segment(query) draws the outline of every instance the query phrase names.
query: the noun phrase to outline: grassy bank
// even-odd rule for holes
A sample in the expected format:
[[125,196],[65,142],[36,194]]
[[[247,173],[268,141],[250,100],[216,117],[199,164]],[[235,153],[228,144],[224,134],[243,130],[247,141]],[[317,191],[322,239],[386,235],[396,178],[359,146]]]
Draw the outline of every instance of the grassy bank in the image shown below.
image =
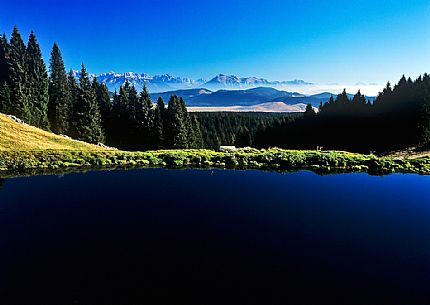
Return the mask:
[[106,169],[111,168],[148,167],[185,168],[213,168],[252,169],[286,171],[308,169],[320,173],[345,172],[367,172],[373,174],[385,174],[397,172],[404,173],[430,174],[430,156],[414,158],[379,157],[372,155],[366,155],[337,151],[302,151],[277,149],[261,150],[252,149],[248,150],[240,150],[232,152],[217,152],[209,150],[173,150],[138,152],[129,152],[105,150],[46,150],[12,150],[0,151],[0,174],[4,175],[17,174],[30,174],[75,169],[101,168]]

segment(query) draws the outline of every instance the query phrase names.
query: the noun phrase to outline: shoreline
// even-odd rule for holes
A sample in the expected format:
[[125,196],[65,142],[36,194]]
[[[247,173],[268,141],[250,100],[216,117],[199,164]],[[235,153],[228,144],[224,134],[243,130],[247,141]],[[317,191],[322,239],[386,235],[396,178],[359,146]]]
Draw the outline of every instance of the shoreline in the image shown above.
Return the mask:
[[60,174],[69,171],[101,170],[135,168],[152,168],[156,167],[177,169],[186,168],[200,168],[237,169],[241,170],[254,169],[283,172],[290,171],[309,170],[319,174],[344,173],[367,173],[373,175],[385,175],[393,173],[411,173],[423,175],[430,175],[430,156],[416,157],[401,157],[368,155],[339,151],[291,150],[273,148],[271,149],[240,149],[230,152],[221,152],[201,149],[197,150],[190,149],[184,150],[167,150],[136,152],[105,150],[9,150],[0,151],[0,177],[56,173]]

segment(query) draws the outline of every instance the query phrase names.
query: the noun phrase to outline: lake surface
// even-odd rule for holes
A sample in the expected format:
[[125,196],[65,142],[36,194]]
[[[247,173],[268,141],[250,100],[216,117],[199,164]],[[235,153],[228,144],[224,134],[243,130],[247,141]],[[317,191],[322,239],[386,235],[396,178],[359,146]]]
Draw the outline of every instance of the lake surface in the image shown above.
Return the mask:
[[4,179],[0,191],[0,304],[285,304],[289,302],[298,304],[430,304],[430,176],[396,175],[377,177],[364,174],[349,174],[322,176],[307,171],[284,174],[258,171],[141,169],[124,171],[103,171],[68,174],[64,176],[44,176]]

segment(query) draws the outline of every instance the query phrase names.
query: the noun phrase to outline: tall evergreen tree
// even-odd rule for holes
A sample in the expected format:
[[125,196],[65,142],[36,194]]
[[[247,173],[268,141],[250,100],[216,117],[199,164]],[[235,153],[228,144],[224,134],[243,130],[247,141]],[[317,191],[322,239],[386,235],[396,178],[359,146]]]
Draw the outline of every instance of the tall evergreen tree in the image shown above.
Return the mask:
[[361,94],[360,89],[354,96],[352,100],[352,111],[353,111],[355,116],[365,115],[367,111],[369,105],[367,105],[365,96]]
[[48,108],[49,95],[48,90],[49,86],[48,77],[45,64],[42,57],[41,51],[34,32],[31,32],[27,46],[26,55],[26,69],[28,92],[29,105],[31,110],[29,123],[38,127],[45,129],[49,129]]
[[79,88],[79,86],[76,80],[75,75],[72,69],[70,69],[67,79],[68,89],[72,103],[72,110],[77,99]]
[[143,107],[143,111],[145,124],[144,128],[146,133],[150,135],[151,131],[153,123],[153,119],[152,112],[153,104],[149,93],[146,86],[145,84],[140,95],[141,103]]
[[103,128],[106,132],[107,133],[108,131],[110,120],[112,105],[110,99],[110,94],[108,89],[105,83],[99,83],[96,77],[94,77],[92,84],[93,90],[95,91],[96,95],[97,102],[99,107],[101,118],[101,123]]
[[120,86],[118,94],[115,90],[113,98],[112,113],[111,117],[112,119],[111,124],[110,133],[107,138],[111,138],[109,144],[116,146],[116,147],[128,149],[130,148],[129,144],[130,140],[128,136],[129,132],[130,110],[128,95],[130,87],[128,80],[126,80],[125,84]]
[[31,116],[31,111],[28,98],[28,89],[26,85],[26,47],[18,29],[15,25],[10,41],[7,61],[9,70],[9,82],[11,93],[11,100],[13,101],[13,105],[11,113],[28,122]]
[[54,43],[51,53],[50,64],[49,93],[48,116],[51,126],[52,131],[58,134],[68,134],[70,131],[70,122],[72,111],[72,98],[68,82],[67,75],[63,59],[58,45]]
[[304,114],[304,117],[308,119],[311,119],[316,117],[316,113],[311,104],[307,104]]
[[166,113],[165,105],[163,99],[159,96],[156,106],[154,110],[154,137],[156,141],[155,149],[159,149],[164,148],[165,143],[163,142],[165,141],[164,137],[165,131],[164,132],[165,122],[164,124],[165,118],[165,111]]
[[200,128],[200,124],[196,117],[194,116],[189,116],[189,119],[191,127],[191,138],[189,141],[189,148],[193,148],[196,149],[200,148],[204,148],[203,138],[202,133]]
[[70,96],[70,102],[71,106],[70,111],[70,121],[68,129],[68,135],[75,137],[76,137],[77,134],[75,121],[76,119],[75,112],[74,110],[76,105],[77,99],[78,98],[79,86],[75,77],[74,73],[72,69],[70,69],[67,78],[68,91]]
[[0,84],[2,84],[5,82],[9,82],[9,69],[7,61],[8,55],[9,44],[5,33],[0,38]]
[[82,64],[81,74],[77,97],[73,108],[75,129],[77,139],[91,143],[104,142],[104,136],[101,124],[101,119],[95,93],[92,87],[88,74],[84,65]]
[[167,135],[166,136],[167,147],[172,148],[187,148],[188,144],[187,133],[187,128],[181,103],[177,96],[173,95],[170,99],[168,104],[166,126]]
[[141,142],[143,148],[146,149],[153,148],[155,145],[154,133],[153,129],[154,117],[154,113],[152,109],[152,101],[145,85],[142,90],[136,103],[131,102],[133,106],[135,120],[137,125],[136,127],[137,129],[138,135],[136,135],[136,140]]
[[9,87],[6,82],[5,80],[0,88],[0,112],[6,114],[10,114],[11,112],[12,105],[11,102],[10,91]]

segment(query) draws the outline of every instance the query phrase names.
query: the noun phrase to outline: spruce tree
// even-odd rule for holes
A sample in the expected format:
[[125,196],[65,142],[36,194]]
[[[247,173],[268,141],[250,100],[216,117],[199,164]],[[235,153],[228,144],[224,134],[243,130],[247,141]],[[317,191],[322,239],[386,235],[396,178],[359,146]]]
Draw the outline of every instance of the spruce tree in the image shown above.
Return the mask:
[[6,114],[10,114],[11,112],[12,105],[11,104],[10,90],[8,85],[7,84],[5,80],[0,88],[0,112]]
[[112,112],[112,126],[111,131],[109,135],[113,144],[117,147],[122,148],[130,148],[125,145],[129,144],[129,140],[127,139],[129,134],[130,110],[128,95],[130,87],[128,80],[126,80],[125,84],[120,86],[118,94],[115,90],[113,99]]
[[7,61],[9,45],[8,47],[8,41],[5,33],[0,38],[0,84],[2,84],[5,82],[9,82],[9,69]]
[[117,120],[119,120],[121,124],[125,123],[129,117],[129,108],[130,108],[128,96],[129,91],[130,87],[128,80],[126,80],[125,84],[120,86],[118,94],[116,94],[116,98],[114,98],[113,105],[113,112]]
[[142,145],[146,144],[143,138],[142,129],[143,122],[138,117],[139,115],[138,110],[139,98],[138,93],[134,85],[129,86],[126,94],[128,99],[128,106],[126,112],[126,117],[124,126],[126,129],[124,135],[128,144],[131,149],[141,149]]
[[58,46],[55,42],[51,52],[50,64],[49,93],[48,116],[51,126],[52,131],[58,134],[69,134],[70,130],[70,122],[72,111],[72,98],[68,82],[67,75],[63,59]]
[[348,112],[349,112],[350,108],[349,107],[350,101],[345,88],[342,93],[337,96],[335,106],[336,104],[336,110],[337,110],[339,114],[344,114]]
[[154,136],[156,143],[156,148],[159,149],[164,148],[165,143],[163,142],[165,141],[164,136],[165,130],[164,132],[165,122],[164,124],[165,118],[165,105],[163,100],[160,96],[157,101],[157,104],[154,110],[154,125],[153,123],[154,129]]
[[82,64],[81,76],[76,99],[73,110],[74,114],[74,120],[76,136],[77,139],[91,143],[98,143],[104,141],[104,136],[101,124],[100,114],[95,93],[91,85],[88,74],[84,65]]
[[101,124],[106,133],[107,133],[111,112],[112,107],[110,99],[110,94],[108,89],[105,83],[99,83],[96,77],[94,77],[92,84],[93,89],[95,92],[98,105],[100,111],[101,119]]
[[115,109],[113,110],[115,118],[115,133],[116,145],[122,148],[125,148],[128,142],[127,140],[127,136],[129,133],[129,127],[128,123],[130,120],[130,108],[128,96],[129,86],[128,79],[123,86],[120,86],[119,91],[117,97],[114,101],[113,108]]
[[136,125],[136,129],[137,133],[135,137],[137,142],[140,142],[142,148],[145,149],[153,148],[155,146],[155,142],[153,129],[154,117],[154,113],[152,109],[152,101],[145,85],[139,96],[138,100],[134,103],[131,99],[131,104],[133,108]]
[[191,137],[189,141],[189,148],[193,148],[195,149],[204,147],[203,138],[200,127],[200,123],[199,122],[195,116],[189,116],[189,119],[191,127],[191,131],[190,133]]
[[354,96],[352,100],[352,109],[354,113],[353,114],[357,116],[358,115],[362,115],[366,114],[366,109],[367,111],[368,106],[366,102],[365,96],[361,94],[360,89]]
[[321,101],[318,108],[318,113],[321,113],[323,108],[323,104]]
[[72,69],[70,69],[67,79],[68,90],[70,97],[70,120],[67,134],[73,137],[76,137],[77,133],[76,128],[76,120],[75,111],[74,111],[77,100],[79,88],[74,73]]
[[45,129],[49,129],[48,110],[49,92],[48,94],[49,87],[48,76],[45,64],[42,57],[41,51],[34,32],[31,32],[27,46],[26,55],[26,69],[28,92],[28,99],[31,110],[29,124]]
[[72,69],[70,69],[67,79],[68,89],[72,103],[72,109],[77,99],[79,88],[79,86],[76,80],[74,73]]
[[176,148],[178,149],[183,148],[187,148],[188,143],[187,136],[187,128],[181,103],[177,96],[173,95],[170,99],[168,105],[167,113],[166,140],[168,148]]
[[153,104],[149,93],[146,87],[146,85],[144,85],[143,89],[140,95],[141,101],[142,106],[143,104],[144,123],[145,122],[144,128],[146,133],[150,135],[151,131],[153,124],[153,119],[152,112]]
[[127,123],[133,127],[134,128],[136,124],[137,118],[137,114],[139,106],[139,96],[137,91],[134,85],[132,85],[128,87],[128,89],[126,93],[128,101],[128,119]]
[[316,113],[311,104],[308,103],[305,110],[304,114],[304,118],[308,119],[312,119],[312,118],[316,117]]
[[8,56],[7,60],[9,72],[9,82],[11,94],[11,98],[13,106],[10,112],[28,123],[31,116],[31,111],[28,98],[28,89],[26,83],[26,48],[18,28],[15,26],[10,40]]

